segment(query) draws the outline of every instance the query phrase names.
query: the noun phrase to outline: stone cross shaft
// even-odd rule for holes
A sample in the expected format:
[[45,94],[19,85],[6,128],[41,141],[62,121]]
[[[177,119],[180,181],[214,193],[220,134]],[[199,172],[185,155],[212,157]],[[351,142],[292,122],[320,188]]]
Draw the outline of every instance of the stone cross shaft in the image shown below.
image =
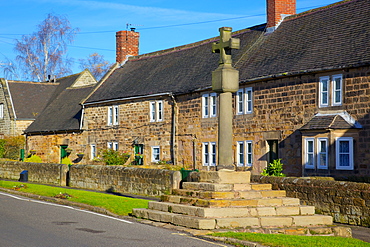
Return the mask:
[[212,51],[215,53],[220,53],[219,67],[212,73],[212,90],[219,93],[218,114],[218,132],[217,155],[217,164],[216,169],[219,170],[225,169],[230,170],[235,170],[235,166],[233,164],[233,152],[232,148],[233,144],[233,135],[232,122],[233,118],[232,99],[232,93],[236,92],[239,88],[239,71],[232,67],[231,49],[239,49],[239,39],[231,38],[231,34],[232,28],[228,27],[223,27],[219,29],[220,33],[220,42],[212,44]]

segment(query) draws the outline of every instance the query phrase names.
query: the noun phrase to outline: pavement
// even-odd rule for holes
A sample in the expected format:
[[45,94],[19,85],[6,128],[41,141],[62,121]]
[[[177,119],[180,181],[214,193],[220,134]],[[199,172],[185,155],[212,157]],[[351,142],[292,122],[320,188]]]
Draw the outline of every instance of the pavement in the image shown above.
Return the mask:
[[[91,211],[116,217],[128,219],[132,221],[136,221],[140,223],[152,225],[158,227],[168,228],[169,229],[187,233],[194,236],[211,240],[223,242],[232,242],[240,244],[245,246],[258,247],[263,247],[263,245],[251,242],[245,241],[240,241],[233,239],[220,238],[216,237],[206,236],[206,234],[213,232],[208,230],[203,230],[191,229],[179,226],[177,226],[165,223],[149,221],[150,220],[142,220],[127,216],[124,217],[116,215],[106,210],[101,208],[79,203],[72,202],[64,199],[59,199],[57,198],[40,196],[19,191],[12,190],[0,188],[0,190],[5,192],[40,200],[48,201],[56,203],[84,208]],[[352,237],[366,242],[370,243],[370,228],[366,227],[335,223],[335,225],[345,227],[350,227],[352,230]],[[107,192],[89,190],[81,189],[77,190],[82,190],[95,192],[102,193],[114,194],[120,196],[158,201],[159,199],[155,197],[149,197],[137,195],[129,194],[125,194],[107,191]],[[64,187],[62,188],[75,189],[70,187]],[[52,187],[58,187],[57,185]]]

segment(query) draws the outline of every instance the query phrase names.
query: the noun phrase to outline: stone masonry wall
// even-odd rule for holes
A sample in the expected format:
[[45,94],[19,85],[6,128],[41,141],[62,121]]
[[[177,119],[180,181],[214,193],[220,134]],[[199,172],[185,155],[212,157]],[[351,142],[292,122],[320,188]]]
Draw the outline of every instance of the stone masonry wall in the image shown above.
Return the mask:
[[172,189],[179,188],[179,184],[181,179],[180,171],[175,171],[156,169],[144,169],[131,167],[88,165],[77,165],[70,167],[70,186],[72,187],[89,189],[102,191],[111,190],[117,192],[137,194],[153,196],[158,196],[167,193],[171,193]]
[[[107,142],[118,142],[120,152],[127,152],[133,156],[134,152],[133,141],[144,145],[144,165],[149,165],[152,163],[151,154],[151,147],[156,146],[160,147],[160,161],[171,161],[171,136],[172,102],[167,96],[162,98],[148,99],[143,100],[141,99],[128,102],[122,102],[114,104],[90,107],[85,107],[84,127],[87,138],[86,140],[88,145],[95,144],[99,154],[100,150],[107,149]],[[163,121],[154,122],[150,122],[150,118],[149,101],[162,100],[164,109],[163,116]],[[119,125],[113,125],[109,126],[107,122],[107,116],[108,106],[118,105],[119,111]]]
[[334,181],[319,179],[285,177],[266,177],[257,175],[253,175],[251,179],[252,182],[263,183],[269,183],[273,185],[273,189],[286,190],[287,196],[301,199],[301,204],[306,205],[311,205],[316,207],[316,213],[334,216],[333,217],[335,222],[370,227],[370,184],[364,183],[345,182],[339,181]]
[[[41,158],[42,162],[53,163],[60,163],[60,145],[67,145],[72,151],[69,157],[72,161],[77,159],[77,153],[83,153],[85,154],[89,152],[89,148],[86,144],[87,136],[86,138],[86,133],[69,133],[64,134],[57,134],[43,135],[27,136],[27,151],[36,150],[36,154]],[[78,164],[86,164],[88,158],[84,157]]]
[[20,178],[20,173],[25,170],[29,171],[28,172],[28,181],[40,183],[45,184],[49,184],[65,186],[66,184],[66,176],[68,168],[68,165],[56,164],[38,163],[18,162],[6,161],[4,162],[0,162],[0,178],[6,179],[17,180]]

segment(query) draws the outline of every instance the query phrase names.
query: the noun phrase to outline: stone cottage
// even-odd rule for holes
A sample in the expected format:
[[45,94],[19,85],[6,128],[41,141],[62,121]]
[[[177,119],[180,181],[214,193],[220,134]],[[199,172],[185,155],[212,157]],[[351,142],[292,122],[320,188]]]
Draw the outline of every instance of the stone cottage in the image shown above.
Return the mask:
[[25,81],[19,81],[7,80],[1,77],[0,82],[0,135],[2,139],[5,136],[15,136],[23,134],[23,132],[36,118],[44,108],[58,84],[50,82],[48,83],[41,83]]
[[27,139],[27,150],[34,150],[41,158],[43,162],[54,163],[59,163],[63,157],[70,153],[71,160],[77,162],[81,162],[81,158],[76,155],[85,151],[86,142],[88,138],[81,129],[83,114],[83,109],[80,103],[89,95],[97,84],[97,82],[88,69],[79,73],[61,78],[56,79],[57,86],[45,108],[32,124],[24,131]]
[[[331,5],[297,14],[294,0],[267,0],[267,23],[234,32],[232,37],[240,39],[240,49],[232,52],[234,67],[240,71],[239,91],[233,95],[234,163],[238,170],[250,170],[257,175],[269,163],[276,159],[282,159],[285,174],[297,176],[368,176],[370,172],[369,158],[370,138],[370,124],[369,120],[370,102],[369,94],[370,66],[370,0],[346,0]],[[81,139],[75,142],[92,160],[102,149],[111,148],[134,154],[136,164],[151,164],[164,161],[190,169],[213,170],[217,161],[217,137],[218,95],[211,90],[211,72],[217,68],[219,56],[212,53],[212,43],[217,42],[217,37],[182,46],[142,55],[135,54],[139,36],[135,31],[117,32],[117,67],[110,71],[87,99],[83,101],[83,120],[80,126]]]

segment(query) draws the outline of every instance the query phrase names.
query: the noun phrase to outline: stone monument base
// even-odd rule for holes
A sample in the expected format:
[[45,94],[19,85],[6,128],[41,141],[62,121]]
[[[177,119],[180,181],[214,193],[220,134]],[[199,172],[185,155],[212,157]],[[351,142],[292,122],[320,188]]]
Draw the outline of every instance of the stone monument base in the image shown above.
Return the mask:
[[350,228],[343,230],[339,230],[333,226],[333,217],[324,215],[316,215],[314,206],[300,205],[300,199],[287,197],[285,190],[272,190],[272,184],[260,184],[250,183],[250,172],[239,172],[227,170],[220,171],[200,172],[197,175],[199,182],[184,182],[181,189],[175,189],[171,195],[163,195],[160,202],[150,201],[147,209],[133,209],[133,215],[137,217],[191,228],[209,230],[222,228],[233,229],[243,228],[246,229],[279,229],[279,233],[294,234],[302,233],[306,234],[310,234],[314,231],[338,236],[351,236]]

